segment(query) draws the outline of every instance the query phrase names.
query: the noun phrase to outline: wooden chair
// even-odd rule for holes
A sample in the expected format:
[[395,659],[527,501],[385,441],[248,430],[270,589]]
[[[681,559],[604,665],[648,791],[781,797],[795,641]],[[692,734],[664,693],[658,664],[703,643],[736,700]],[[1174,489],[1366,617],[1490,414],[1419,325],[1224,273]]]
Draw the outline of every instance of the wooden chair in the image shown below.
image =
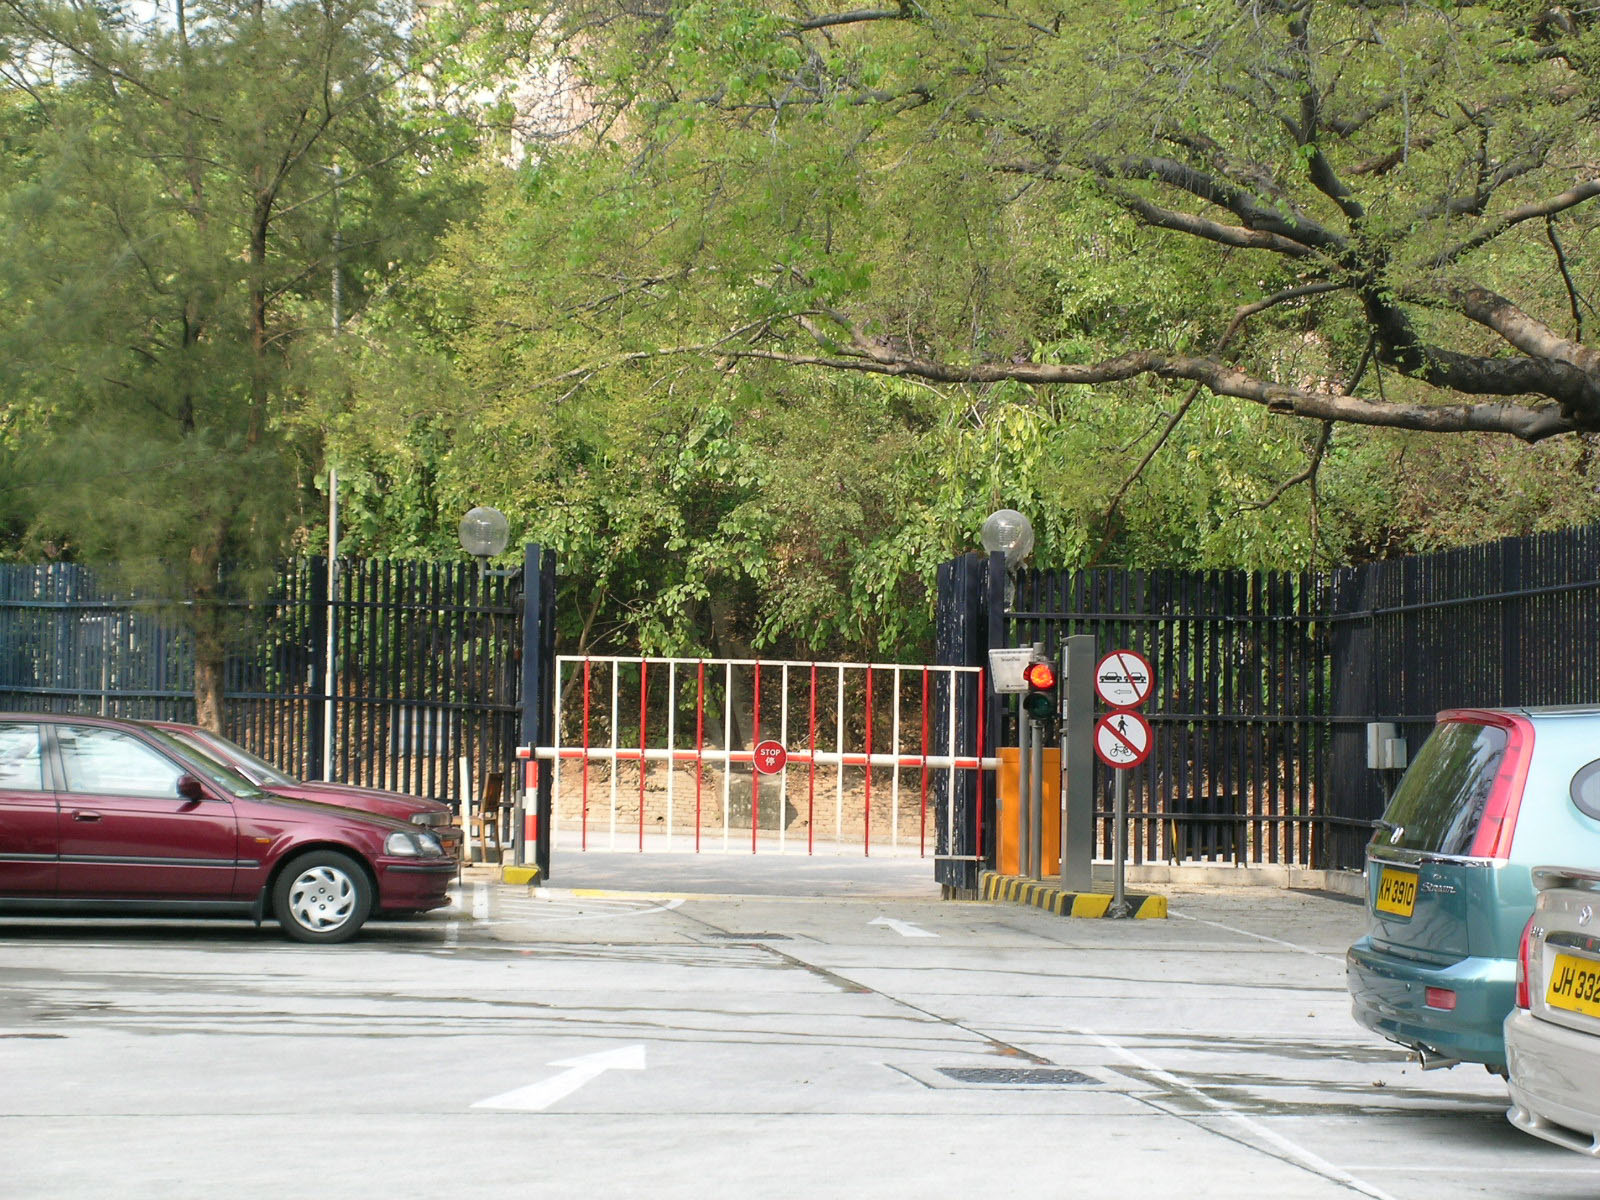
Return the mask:
[[478,840],[484,860],[487,860],[488,844],[492,840],[495,846],[497,863],[503,863],[503,847],[500,831],[501,804],[504,782],[504,773],[497,771],[488,773],[478,804],[470,814],[468,834],[468,856],[474,837]]

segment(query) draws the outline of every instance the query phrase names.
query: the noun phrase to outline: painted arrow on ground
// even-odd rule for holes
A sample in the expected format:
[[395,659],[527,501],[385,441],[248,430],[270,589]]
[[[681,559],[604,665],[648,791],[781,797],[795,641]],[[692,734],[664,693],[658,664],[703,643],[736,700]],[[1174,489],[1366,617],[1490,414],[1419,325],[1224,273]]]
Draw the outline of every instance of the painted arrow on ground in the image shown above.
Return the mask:
[[869,922],[870,925],[887,926],[904,937],[913,938],[939,938],[938,934],[926,930],[914,924],[896,919],[881,916]]
[[551,1062],[548,1066],[569,1068],[558,1075],[475,1103],[470,1107],[522,1111],[539,1111],[570,1094],[608,1070],[643,1070],[645,1066],[645,1046],[634,1045]]

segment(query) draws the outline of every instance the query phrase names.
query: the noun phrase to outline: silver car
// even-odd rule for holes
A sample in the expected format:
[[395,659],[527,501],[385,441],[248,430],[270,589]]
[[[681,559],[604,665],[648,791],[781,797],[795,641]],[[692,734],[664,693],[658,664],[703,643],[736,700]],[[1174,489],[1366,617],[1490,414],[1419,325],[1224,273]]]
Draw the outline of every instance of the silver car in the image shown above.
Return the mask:
[[1532,872],[1537,895],[1533,916],[1524,932],[1520,954],[1516,1005],[1504,1025],[1512,1104],[1507,1117],[1520,1129],[1570,1149],[1600,1158],[1600,918],[1600,869],[1542,867]]

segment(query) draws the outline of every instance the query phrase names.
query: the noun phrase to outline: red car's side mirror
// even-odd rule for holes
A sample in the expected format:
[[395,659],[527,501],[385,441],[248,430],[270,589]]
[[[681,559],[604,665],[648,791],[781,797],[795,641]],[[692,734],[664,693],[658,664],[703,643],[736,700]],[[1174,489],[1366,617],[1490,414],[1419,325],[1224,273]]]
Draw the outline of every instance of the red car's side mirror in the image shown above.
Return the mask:
[[177,792],[180,797],[191,802],[199,802],[206,799],[206,794],[200,780],[192,774],[185,773],[178,778],[177,785]]

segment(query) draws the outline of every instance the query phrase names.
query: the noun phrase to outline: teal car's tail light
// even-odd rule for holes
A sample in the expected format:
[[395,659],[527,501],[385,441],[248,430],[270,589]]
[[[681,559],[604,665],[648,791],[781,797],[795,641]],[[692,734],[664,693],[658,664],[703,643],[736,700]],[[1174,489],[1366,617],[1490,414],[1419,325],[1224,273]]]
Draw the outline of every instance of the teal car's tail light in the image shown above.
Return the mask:
[[1456,1006],[1457,996],[1454,990],[1431,986],[1426,988],[1425,995],[1425,1004],[1431,1008],[1447,1011],[1453,1011]]
[[1485,801],[1484,808],[1468,853],[1474,857],[1504,860],[1509,858],[1524,788],[1533,752],[1534,732],[1531,722],[1520,716],[1495,712],[1460,711],[1441,714],[1440,720],[1463,719],[1480,724],[1494,725],[1506,730],[1508,740],[1501,764]]

